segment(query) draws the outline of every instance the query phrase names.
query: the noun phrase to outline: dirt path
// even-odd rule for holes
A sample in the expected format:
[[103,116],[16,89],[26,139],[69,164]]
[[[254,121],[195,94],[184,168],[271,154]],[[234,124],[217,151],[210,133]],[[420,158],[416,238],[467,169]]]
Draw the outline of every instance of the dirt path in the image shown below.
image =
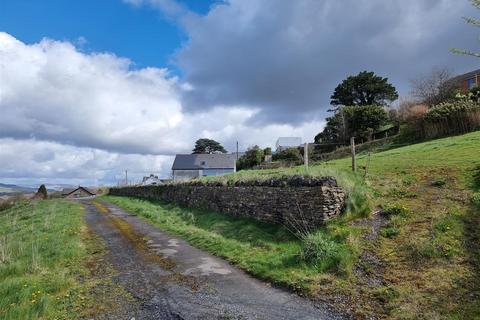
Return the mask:
[[[332,312],[323,305],[316,305],[312,302],[279,289],[273,288],[233,267],[226,262],[191,246],[184,241],[173,237],[138,218],[129,214],[115,206],[105,203],[100,205],[89,202],[84,202],[87,209],[87,222],[92,230],[104,239],[108,250],[106,258],[118,272],[115,279],[131,293],[136,302],[122,318],[127,319],[274,319],[343,319],[343,317]],[[119,319],[117,315],[111,318]]]

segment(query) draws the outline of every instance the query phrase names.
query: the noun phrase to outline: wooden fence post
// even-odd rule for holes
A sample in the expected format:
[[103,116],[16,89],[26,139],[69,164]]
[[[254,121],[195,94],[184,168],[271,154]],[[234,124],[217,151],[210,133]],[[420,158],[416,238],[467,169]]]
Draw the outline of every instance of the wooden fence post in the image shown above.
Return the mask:
[[356,163],[355,146],[355,138],[353,137],[351,137],[350,141],[351,145],[352,161],[352,168],[353,172],[356,172]]
[[309,162],[308,155],[308,143],[305,143],[304,148],[304,161],[305,167],[308,171]]

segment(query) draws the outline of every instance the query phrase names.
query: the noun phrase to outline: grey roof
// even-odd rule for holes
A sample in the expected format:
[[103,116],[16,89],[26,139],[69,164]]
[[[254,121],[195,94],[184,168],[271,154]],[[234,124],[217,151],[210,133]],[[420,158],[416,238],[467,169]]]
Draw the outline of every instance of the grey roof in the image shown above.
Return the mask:
[[301,145],[302,143],[302,138],[300,137],[279,137],[276,144],[277,146],[288,147],[296,147]]
[[66,195],[69,194],[75,190],[77,189],[75,188],[64,188],[62,191],[62,195]]
[[177,154],[172,166],[172,170],[187,170],[210,169],[234,169],[236,164],[236,155],[232,154]]
[[79,189],[82,189],[88,193],[92,194],[90,195],[95,195],[95,193],[88,189],[84,187],[80,186],[76,188],[64,188],[62,191],[62,195],[68,195]]

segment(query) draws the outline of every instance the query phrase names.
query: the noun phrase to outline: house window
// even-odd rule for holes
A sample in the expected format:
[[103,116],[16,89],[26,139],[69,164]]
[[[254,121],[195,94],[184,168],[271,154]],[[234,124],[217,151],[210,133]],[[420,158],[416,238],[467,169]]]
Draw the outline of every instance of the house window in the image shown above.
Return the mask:
[[475,87],[476,85],[476,78],[471,78],[467,80],[467,87],[469,90]]
[[201,161],[201,165],[206,165],[206,161]]

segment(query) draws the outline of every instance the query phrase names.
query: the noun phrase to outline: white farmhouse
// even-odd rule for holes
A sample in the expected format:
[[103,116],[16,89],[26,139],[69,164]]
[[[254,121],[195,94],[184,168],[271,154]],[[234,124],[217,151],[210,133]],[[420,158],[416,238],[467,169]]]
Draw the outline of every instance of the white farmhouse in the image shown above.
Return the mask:
[[236,154],[177,154],[172,167],[173,182],[186,181],[196,177],[209,176],[217,176],[226,174],[236,172]]

